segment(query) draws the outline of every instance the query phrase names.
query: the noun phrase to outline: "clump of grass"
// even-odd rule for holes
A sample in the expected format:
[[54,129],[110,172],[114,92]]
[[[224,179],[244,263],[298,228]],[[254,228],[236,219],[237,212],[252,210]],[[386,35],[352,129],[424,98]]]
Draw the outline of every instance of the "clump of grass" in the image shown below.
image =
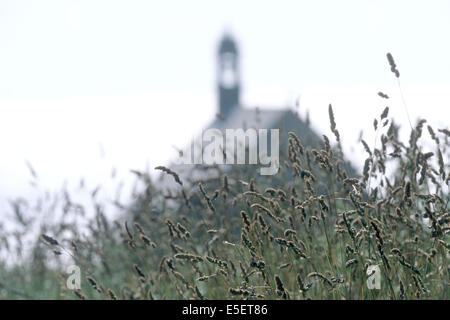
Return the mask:
[[[133,171],[144,186],[144,191],[135,193],[132,203],[113,203],[125,219],[114,221],[107,219],[107,206],[97,201],[96,191],[89,190],[94,206],[77,204],[64,189],[53,197],[45,195],[36,206],[26,205],[23,200],[12,203],[18,227],[14,231],[0,230],[0,298],[157,299],[449,299],[449,293],[449,182],[450,130],[426,125],[433,144],[433,153],[421,135],[425,120],[412,127],[409,142],[399,141],[399,128],[389,116],[389,107],[385,106],[374,124],[376,139],[371,148],[363,138],[360,146],[367,154],[361,174],[354,174],[345,163],[340,145],[341,140],[331,104],[328,106],[330,128],[336,139],[338,153],[326,134],[321,145],[310,144],[307,138],[292,132],[286,133],[285,150],[280,161],[284,165],[277,176],[258,176],[252,166],[234,166],[224,173],[219,167],[208,168],[216,171],[217,175],[200,181],[183,176],[166,167],[155,167],[172,176],[178,185],[179,191],[168,194],[152,181],[148,173]],[[65,267],[70,264],[78,265],[82,274],[81,288],[67,289]],[[380,265],[382,282],[380,290],[370,290],[366,284],[368,277],[366,270],[371,265]],[[29,227],[34,222],[39,234],[25,256],[24,241],[30,242]],[[34,217],[42,212],[54,213],[59,218],[40,224]],[[7,264],[5,259],[13,255],[23,257],[21,264]],[[388,54],[389,66],[398,79],[399,73],[392,56]],[[80,212],[93,212],[93,218],[80,218]],[[389,99],[386,94],[379,92],[380,98]],[[34,180],[39,176],[33,171]]]

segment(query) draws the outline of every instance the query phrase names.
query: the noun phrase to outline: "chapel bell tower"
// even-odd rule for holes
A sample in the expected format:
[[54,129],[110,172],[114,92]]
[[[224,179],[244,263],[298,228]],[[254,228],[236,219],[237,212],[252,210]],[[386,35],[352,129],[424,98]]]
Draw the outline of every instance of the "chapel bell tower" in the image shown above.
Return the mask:
[[233,109],[239,107],[240,84],[239,65],[239,58],[236,44],[230,35],[224,35],[220,42],[218,50],[218,62],[217,81],[218,89],[219,113],[225,117],[229,115]]

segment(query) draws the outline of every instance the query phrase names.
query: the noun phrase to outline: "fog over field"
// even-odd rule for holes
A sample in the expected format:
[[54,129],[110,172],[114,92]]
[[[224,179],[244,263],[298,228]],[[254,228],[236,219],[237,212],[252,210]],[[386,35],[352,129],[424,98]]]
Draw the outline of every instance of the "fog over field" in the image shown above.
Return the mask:
[[344,149],[359,169],[364,158],[363,147],[355,148],[361,129],[367,141],[373,141],[372,119],[382,111],[387,103],[376,95],[381,90],[389,95],[390,114],[406,129],[409,125],[398,85],[388,68],[386,53],[391,51],[400,71],[401,86],[413,126],[417,118],[425,118],[436,127],[448,128],[450,115],[450,42],[450,2],[444,1],[367,1],[166,1],[157,3],[141,1],[1,1],[0,7],[0,204],[4,209],[7,198],[33,195],[34,189],[30,184],[31,176],[25,161],[32,164],[44,189],[58,190],[66,180],[70,188],[76,188],[83,177],[89,189],[110,180],[112,169],[116,168],[116,184],[107,184],[105,196],[112,196],[119,180],[132,183],[131,169],[153,168],[166,163],[176,155],[176,147],[181,147],[213,119],[217,111],[216,88],[216,56],[217,44],[223,32],[229,32],[237,39],[241,56],[242,100],[245,107],[296,109],[304,119],[309,112],[312,125],[320,133],[330,133],[326,114],[329,102],[334,106],[338,128],[342,132]]

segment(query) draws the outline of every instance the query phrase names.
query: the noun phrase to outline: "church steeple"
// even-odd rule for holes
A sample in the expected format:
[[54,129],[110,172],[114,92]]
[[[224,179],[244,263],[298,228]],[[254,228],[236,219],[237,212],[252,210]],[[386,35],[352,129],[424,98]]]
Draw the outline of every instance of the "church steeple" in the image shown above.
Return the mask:
[[229,115],[234,108],[238,108],[240,103],[239,99],[240,93],[239,61],[237,47],[234,40],[228,35],[224,35],[219,45],[218,54],[218,80],[217,78],[218,87],[219,113],[224,116]]

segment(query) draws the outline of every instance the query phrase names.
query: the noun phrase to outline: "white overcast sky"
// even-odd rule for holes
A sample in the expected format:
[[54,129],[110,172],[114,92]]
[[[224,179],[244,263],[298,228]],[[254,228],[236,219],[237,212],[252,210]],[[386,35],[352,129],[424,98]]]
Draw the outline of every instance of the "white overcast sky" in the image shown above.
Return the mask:
[[[314,128],[330,135],[327,108],[329,103],[333,104],[337,121],[346,149],[354,159],[362,158],[362,148],[355,143],[361,128],[367,138],[371,137],[373,117],[380,114],[386,105],[391,106],[391,113],[406,129],[408,125],[396,81],[387,64],[386,53],[392,52],[401,74],[400,80],[412,121],[422,116],[438,127],[449,127],[450,110],[450,1],[362,1],[233,1],[184,1],[42,0],[38,1],[0,0],[0,200],[30,192],[30,176],[24,160],[34,165],[42,184],[49,188],[59,188],[65,179],[74,184],[83,176],[91,187],[100,182],[109,183],[109,174],[113,165],[122,177],[130,177],[128,169],[159,166],[175,155],[173,145],[180,147],[214,117],[216,112],[215,71],[216,45],[224,30],[230,30],[237,40],[241,54],[243,101],[246,106],[283,107],[300,97],[300,113],[303,117],[308,109]],[[387,103],[375,94],[380,90],[393,98]]]

